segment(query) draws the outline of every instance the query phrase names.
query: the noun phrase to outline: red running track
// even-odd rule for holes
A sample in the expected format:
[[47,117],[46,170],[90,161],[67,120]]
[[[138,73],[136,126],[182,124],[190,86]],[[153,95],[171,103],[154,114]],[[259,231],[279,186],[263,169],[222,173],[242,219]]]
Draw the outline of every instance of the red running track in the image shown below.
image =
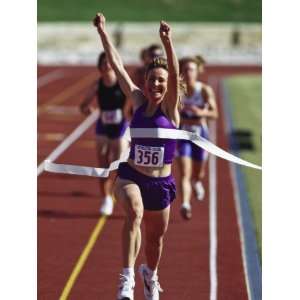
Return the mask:
[[[52,174],[43,172],[38,178],[38,298],[44,300],[59,299],[115,299],[121,263],[121,231],[124,214],[118,202],[113,214],[105,224],[80,271],[72,284],[67,284],[80,256],[100,218],[98,212],[99,202],[97,178]],[[211,257],[210,253],[209,202],[212,195],[208,188],[209,181],[216,176],[217,219],[217,256],[216,260],[217,280],[217,300],[248,300],[245,275],[243,267],[240,236],[228,162],[218,159],[216,165],[216,173],[212,169],[208,170],[205,184],[207,192],[204,202],[193,201],[193,219],[188,222],[182,220],[179,214],[180,202],[178,198],[172,206],[171,220],[165,240],[165,244],[159,272],[160,282],[165,292],[160,295],[163,300],[180,300],[211,299],[210,262]],[[52,105],[59,106],[64,113],[43,111],[38,115],[38,163],[42,162],[57,146],[63,138],[85,119],[76,111],[76,107],[83,97],[93,79],[98,76],[93,67],[46,67],[38,66],[38,75],[42,76],[57,69],[63,70],[64,76],[46,84],[38,89],[38,108]],[[222,97],[219,84],[222,77],[234,74],[259,73],[262,69],[253,67],[214,67],[207,68],[207,75],[214,87],[217,94],[220,111],[220,118],[217,125],[217,142],[220,147],[228,150],[228,142],[225,134],[222,107]],[[90,166],[97,166],[94,144],[94,128],[90,128],[83,136],[66,150],[56,161],[60,163],[80,164]],[[134,299],[143,299],[142,284],[138,277]],[[142,246],[137,265],[145,261]],[[62,292],[68,290],[67,297],[62,297]],[[67,91],[57,100],[57,95]],[[83,81],[86,76],[90,76],[88,80]],[[177,174],[175,165],[173,173]]]

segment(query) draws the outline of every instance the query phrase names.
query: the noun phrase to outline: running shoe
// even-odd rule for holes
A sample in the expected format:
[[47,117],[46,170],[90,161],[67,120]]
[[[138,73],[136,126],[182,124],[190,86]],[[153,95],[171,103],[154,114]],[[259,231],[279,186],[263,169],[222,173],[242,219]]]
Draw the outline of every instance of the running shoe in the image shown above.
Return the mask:
[[134,298],[134,293],[135,281],[133,276],[129,276],[121,274],[120,275],[120,283],[117,298],[117,300],[133,300]]
[[158,277],[156,274],[152,275],[152,278],[150,275],[147,266],[144,264],[142,264],[139,268],[139,272],[144,285],[144,295],[146,300],[159,300],[159,292],[163,292],[163,291],[158,281]]
[[190,220],[192,217],[192,211],[190,203],[184,202],[181,207],[180,211],[182,218],[186,220]]
[[196,181],[194,184],[195,194],[196,192],[196,197],[198,201],[202,201],[204,198],[205,194],[205,190],[201,181]]
[[108,196],[106,197],[105,197],[102,205],[99,210],[102,215],[109,216],[112,214],[113,210],[113,201],[112,197]]

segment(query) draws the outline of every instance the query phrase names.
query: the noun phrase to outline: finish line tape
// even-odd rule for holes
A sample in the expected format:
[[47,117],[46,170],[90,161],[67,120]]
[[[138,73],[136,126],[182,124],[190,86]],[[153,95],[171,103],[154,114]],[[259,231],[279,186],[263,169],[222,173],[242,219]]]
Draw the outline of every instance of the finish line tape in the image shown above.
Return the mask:
[[[125,133],[124,138],[130,141],[131,138],[148,138],[171,139],[189,140],[197,146],[216,156],[235,163],[248,167],[261,170],[261,166],[251,163],[233,155],[225,151],[209,141],[195,133],[183,130],[175,129],[153,128],[130,128],[130,135],[128,129]],[[58,164],[54,163],[50,160],[45,160],[44,170],[50,172],[77,175],[100,177],[108,177],[110,172],[117,169],[120,163],[127,161],[129,154],[129,149],[128,149],[122,153],[120,159],[112,162],[108,168],[98,168],[74,165],[62,164]]]
[[137,138],[160,138],[175,139],[188,140],[192,142],[199,147],[216,156],[235,163],[252,168],[262,170],[261,166],[256,165],[252,163],[248,162],[225,151],[217,146],[206,139],[200,136],[195,133],[183,130],[175,129],[153,128],[131,128],[130,131],[130,136]]
[[45,167],[46,161],[53,161],[59,157],[69,146],[73,143],[97,120],[99,116],[99,111],[100,110],[96,109],[74,130],[73,131],[66,139],[62,141],[60,145],[41,163],[40,164],[37,169],[37,176],[39,176],[45,169],[46,171]]

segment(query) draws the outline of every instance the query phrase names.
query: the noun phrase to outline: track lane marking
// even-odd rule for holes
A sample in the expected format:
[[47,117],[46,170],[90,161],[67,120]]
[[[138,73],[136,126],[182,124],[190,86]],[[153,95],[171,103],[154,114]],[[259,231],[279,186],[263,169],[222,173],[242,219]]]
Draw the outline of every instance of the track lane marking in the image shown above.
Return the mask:
[[[217,163],[215,155],[209,155],[209,160],[208,164],[209,168],[209,263],[210,285],[210,300],[217,300],[218,283],[217,264],[217,252],[218,248],[217,223]],[[217,144],[217,123],[213,119],[210,123],[211,141],[215,144]],[[208,79],[209,84],[216,90],[215,81],[210,76]]]
[[48,84],[49,83],[54,81],[63,77],[65,73],[64,73],[62,69],[58,69],[51,71],[39,77],[38,76],[37,83],[37,87],[38,89]]
[[[209,227],[210,241],[209,250],[210,256],[209,254],[210,259],[209,264],[210,262],[210,300],[217,300],[217,289],[218,285],[217,270],[217,247],[218,243],[217,236],[217,175],[216,156],[210,154],[209,159]],[[211,121],[211,138],[214,143],[216,143],[216,125],[215,121]]]
[[43,104],[38,107],[38,115],[48,111],[54,104],[59,104],[63,103],[72,96],[76,95],[94,81],[95,81],[97,72],[92,72],[83,78],[79,80],[74,84],[65,89],[61,92]]
[[[230,176],[233,188],[234,200],[235,207],[237,218],[240,239],[242,251],[242,260],[244,276],[245,276],[246,286],[247,291],[248,299],[251,299],[251,295],[249,283],[249,279],[246,269],[247,271],[247,265],[245,251],[245,242],[244,235],[242,231],[242,226],[241,213],[240,206],[238,202],[238,192],[236,178],[234,175],[234,168],[233,164],[229,163],[230,172]],[[228,136],[230,136],[231,132],[229,124],[228,116],[228,112],[226,112],[225,105],[223,105],[223,110],[224,114],[223,125],[225,129]],[[223,101],[223,103],[226,102],[224,90],[224,83],[222,80],[222,85],[221,94]],[[225,104],[228,105],[228,103]]]
[[[88,241],[75,265],[75,266],[65,286],[59,299],[63,300],[67,299],[72,288],[85,263],[99,236],[106,222],[107,218],[106,216],[101,216],[98,221],[91,234]],[[97,108],[93,113],[84,120],[69,136],[64,139],[60,145],[53,150],[47,159],[55,160],[74,142],[94,123],[99,116],[99,111]],[[92,79],[94,79],[94,72],[81,80],[74,85],[65,93],[64,92],[53,98],[52,97],[51,103],[61,103],[71,94],[79,92],[80,88]],[[43,172],[44,160],[38,167],[37,172],[37,177]],[[49,104],[49,102],[43,106],[44,107]]]
[[77,278],[86,262],[88,257],[94,246],[106,222],[107,218],[106,216],[101,216],[98,221],[91,234],[88,241],[74,267],[69,278],[68,279],[66,284],[63,289],[63,290],[59,299],[64,300],[68,299],[68,297],[77,279]]
[[[245,279],[248,298],[250,300],[260,300],[262,296],[261,273],[261,268],[257,253],[257,248],[255,236],[252,227],[251,229],[252,223],[249,225],[251,216],[250,217],[249,207],[245,209],[245,204],[248,203],[248,198],[242,197],[246,192],[245,190],[241,191],[243,183],[239,181],[240,179],[238,175],[240,171],[237,165],[230,163],[230,173],[234,194],[234,201],[239,231],[243,269]],[[230,109],[227,89],[225,89],[224,81],[222,79],[222,87],[221,91],[224,105],[223,104],[224,120],[224,127],[229,137],[232,130],[233,122]],[[253,244],[250,250],[249,248],[249,243]],[[250,263],[247,261],[251,259]],[[247,220],[244,220],[245,216]],[[251,242],[248,240],[252,239]]]
[[39,165],[37,169],[37,176],[39,176],[44,170],[45,160],[55,161],[62,153],[70,147],[70,145],[74,143],[99,117],[99,111],[100,110],[96,109],[78,126],[49,154]]
[[[66,135],[62,133],[41,133],[43,134],[38,134],[38,142],[61,142],[64,138],[65,140]],[[85,140],[81,140],[77,141],[76,145],[79,146],[86,148],[96,147],[96,143],[95,139],[83,139]]]

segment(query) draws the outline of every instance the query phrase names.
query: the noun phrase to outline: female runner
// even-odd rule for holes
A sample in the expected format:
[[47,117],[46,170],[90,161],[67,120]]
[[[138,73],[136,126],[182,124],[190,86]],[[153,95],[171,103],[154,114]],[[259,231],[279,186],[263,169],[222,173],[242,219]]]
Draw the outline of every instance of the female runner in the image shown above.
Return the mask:
[[[207,119],[216,119],[218,115],[214,92],[210,86],[202,82],[197,80],[200,74],[204,72],[204,59],[200,56],[194,57],[187,57],[180,60],[180,70],[186,85],[187,92],[185,96],[181,99],[183,107],[181,114],[181,128],[185,130],[194,132],[205,138],[209,138]],[[203,200],[205,192],[202,182],[205,175],[205,165],[208,156],[206,151],[194,145],[192,142],[179,140],[177,150],[179,157],[178,162],[180,173],[180,187],[182,203],[181,211],[182,217],[189,220],[192,216],[191,207],[192,181],[196,194],[197,200]]]
[[[116,74],[107,59],[105,52],[103,52],[99,55],[98,62],[98,69],[101,75],[101,77],[92,87],[89,93],[81,104],[80,108],[83,114],[89,114],[92,109],[90,105],[95,96],[97,96],[99,111],[100,109],[100,116],[96,125],[96,136],[97,154],[99,166],[104,168],[109,166],[110,162],[118,159],[121,153],[129,145],[122,137],[128,125],[126,118],[128,118],[130,106],[130,102],[126,100],[126,97],[122,91],[118,82]],[[107,216],[112,214],[113,210],[112,187],[116,175],[114,171],[107,179],[100,178],[100,195],[103,200],[102,205],[100,208],[100,213]]]
[[[143,218],[145,225],[145,250],[147,263],[140,266],[139,270],[144,286],[145,300],[158,300],[161,289],[158,282],[157,271],[163,247],[163,238],[168,226],[170,209],[170,204],[175,198],[175,181],[171,174],[171,165],[176,146],[176,141],[168,139],[132,138],[130,156],[128,162],[120,164],[114,190],[116,196],[123,204],[126,214],[122,237],[123,259],[123,267],[117,299],[133,299],[135,282],[134,271],[134,265],[140,248],[141,240],[140,226]],[[167,57],[167,61],[162,58],[156,58],[148,65],[145,75],[145,87],[143,92],[135,85],[126,72],[121,59],[105,29],[105,17],[101,14],[97,14],[94,20],[104,48],[112,67],[115,71],[121,87],[125,95],[133,101],[134,113],[131,123],[131,128],[178,128],[180,119],[178,108],[179,104],[179,67],[171,39],[171,27],[163,21],[160,24],[160,35]]]

